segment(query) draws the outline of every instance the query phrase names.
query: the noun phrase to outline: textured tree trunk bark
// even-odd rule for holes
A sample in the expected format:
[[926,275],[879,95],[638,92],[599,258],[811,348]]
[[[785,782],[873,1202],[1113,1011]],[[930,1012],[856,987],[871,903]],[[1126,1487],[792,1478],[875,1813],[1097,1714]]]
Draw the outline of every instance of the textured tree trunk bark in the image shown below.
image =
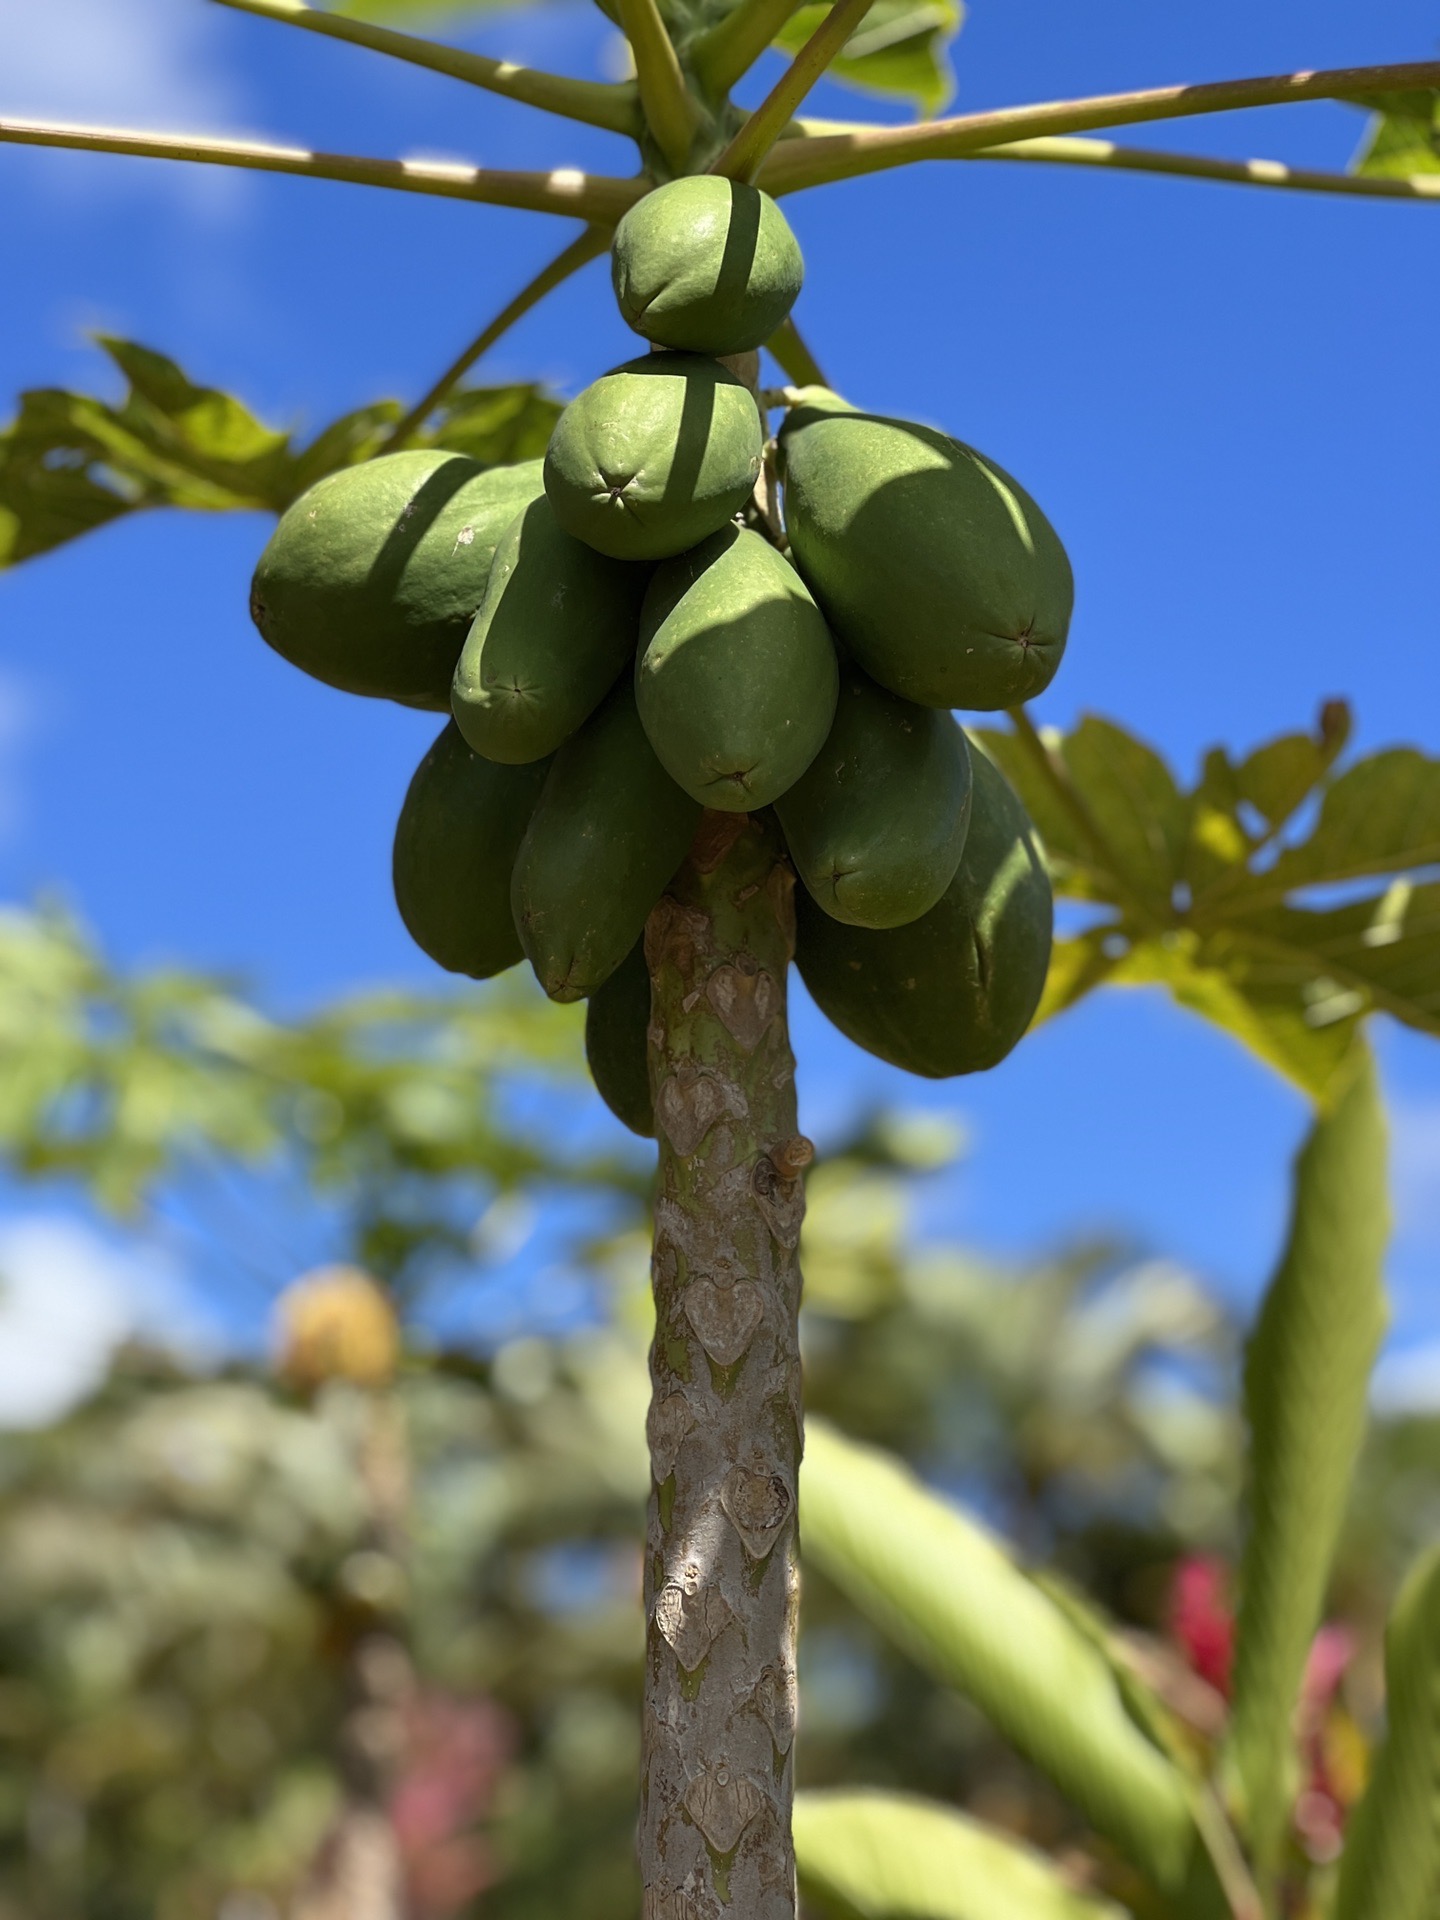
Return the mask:
[[793,877],[773,829],[745,815],[706,813],[688,862],[651,916],[645,942],[653,989],[649,1049],[660,1156],[653,1267],[656,1320],[648,1433],[653,1464],[645,1575],[647,1634],[640,1835],[645,1920],[793,1920],[796,1896],[791,1821],[798,1590],[796,1492],[802,1437],[797,1248],[804,1205],[801,1173],[814,1151],[797,1133],[794,1069],[786,1018],[786,977],[793,950]]

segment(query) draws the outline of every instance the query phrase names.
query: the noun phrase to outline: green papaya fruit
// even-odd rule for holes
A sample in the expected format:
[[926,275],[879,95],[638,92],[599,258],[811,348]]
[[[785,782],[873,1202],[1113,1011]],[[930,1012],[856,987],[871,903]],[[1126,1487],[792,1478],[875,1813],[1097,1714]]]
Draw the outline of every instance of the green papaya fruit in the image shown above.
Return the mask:
[[954,878],[964,849],[971,811],[972,773],[966,738],[950,712],[915,705],[888,692],[851,664],[842,671],[836,717],[827,740],[808,769],[775,804],[796,871],[817,904],[835,920],[866,928],[895,928],[916,920],[937,904]]
[[628,676],[624,676],[588,721],[556,754],[514,864],[511,903],[520,940],[544,990],[556,1001],[571,1001],[591,995],[615,972],[641,935],[649,913],[687,853],[702,809],[672,781],[657,759],[641,725]]
[[585,1033],[587,1061],[594,1084],[608,1107],[625,1126],[642,1137],[653,1137],[655,1129],[653,1103],[649,1081],[647,1032],[651,1013],[651,986],[641,938],[621,965],[588,1000]]
[[657,568],[644,603],[635,678],[637,707],[652,745],[669,775],[701,804],[729,811],[751,811],[768,804],[792,785],[819,751],[835,713],[839,667],[824,619],[793,567],[758,533],[728,526],[697,547]]
[[545,459],[543,483],[562,528],[602,553],[623,560],[660,559],[694,546],[728,522],[749,497],[762,468],[763,430],[759,408],[748,388],[716,360],[697,355],[662,352],[632,360],[591,384],[564,410],[554,428]]
[[497,540],[524,503],[543,490],[539,460],[488,469],[461,455],[430,449],[381,456],[322,478],[286,510],[261,557],[252,582],[251,615],[264,640],[292,664],[340,689],[446,712],[455,664],[484,593]]
[[394,893],[403,923],[417,944],[444,969],[488,979],[524,957],[510,907],[511,877],[516,855],[547,774],[544,762],[518,767],[499,766],[472,751],[452,720],[441,732],[413,776],[396,828],[392,866]]
[[761,346],[787,317],[801,289],[804,269],[798,242],[775,200],[758,188],[711,173],[676,178],[645,196],[620,219],[612,243],[612,282],[623,317],[635,331],[661,346],[719,356],[737,354]]
[[797,967],[814,1000],[837,1027],[868,1052],[926,1078],[943,1078],[994,1067],[1025,1033],[1039,1003],[1048,965],[1052,931],[1052,892],[1037,837],[1022,805],[992,762],[972,747],[973,800],[967,841],[954,879],[936,906],[906,927],[878,930],[842,925],[817,906],[804,889],[797,890]]
[[1073,574],[1060,539],[1029,495],[1007,474],[974,450],[929,427],[855,410],[822,389],[809,389],[789,414],[779,436],[786,520],[793,556],[836,633],[870,676],[903,698],[934,707],[992,710],[1029,700],[1050,684],[1063,653],[1073,602]]
[[553,753],[584,721],[634,655],[648,569],[608,558],[564,532],[544,495],[526,505],[497,545],[486,594],[455,669],[451,708],[463,734],[476,751],[502,763],[524,763]]

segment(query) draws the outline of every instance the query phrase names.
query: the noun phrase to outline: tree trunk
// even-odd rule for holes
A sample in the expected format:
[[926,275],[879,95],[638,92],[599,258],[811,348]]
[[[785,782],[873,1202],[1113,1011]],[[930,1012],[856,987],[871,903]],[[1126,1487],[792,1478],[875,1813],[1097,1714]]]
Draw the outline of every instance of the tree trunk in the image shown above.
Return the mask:
[[649,1424],[652,1470],[645,1575],[647,1630],[640,1847],[646,1920],[794,1920],[796,1896],[791,1828],[797,1596],[796,1486],[802,1439],[797,1246],[804,1206],[801,1173],[814,1151],[797,1133],[794,1069],[786,1018],[786,977],[794,945],[793,877],[773,828],[744,815],[707,812],[688,861],[650,918],[645,940],[653,994],[648,1048],[660,1154],[653,1269],[656,1317]]

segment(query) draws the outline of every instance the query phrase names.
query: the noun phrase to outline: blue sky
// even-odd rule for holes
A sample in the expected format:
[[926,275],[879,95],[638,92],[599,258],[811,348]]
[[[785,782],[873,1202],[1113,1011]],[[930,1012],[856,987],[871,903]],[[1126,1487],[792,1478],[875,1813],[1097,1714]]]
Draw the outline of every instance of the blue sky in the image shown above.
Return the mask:
[[[1404,740],[1440,752],[1435,558],[1440,410],[1431,336],[1440,300],[1440,206],[1353,202],[1052,169],[932,165],[789,201],[810,271],[798,316],[834,383],[864,403],[937,421],[1001,460],[1037,495],[1066,538],[1080,586],[1070,652],[1039,716],[1062,725],[1096,709],[1147,734],[1188,774],[1209,742],[1242,747],[1310,720],[1327,695],[1354,700],[1362,749]],[[434,721],[311,685],[263,649],[244,611],[263,521],[161,515],[119,526],[0,580],[0,894],[61,890],[124,962],[171,957],[243,973],[280,1010],[378,979],[434,980],[396,920],[387,883],[392,820]],[[0,149],[0,232],[9,269],[0,316],[0,389],[106,380],[84,331],[109,328],[167,350],[274,421],[308,428],[384,392],[413,396],[570,230],[537,217],[344,187]],[[924,1087],[865,1059],[801,1006],[795,1019],[807,1126],[822,1137],[875,1098],[963,1114],[975,1151],[929,1200],[930,1221],[999,1251],[1038,1248],[1073,1228],[1117,1227],[1248,1298],[1274,1258],[1303,1103],[1229,1043],[1148,993],[1094,999],[983,1079]],[[187,0],[0,0],[0,111],[265,134],[353,152],[454,154],[496,165],[630,167],[621,144],[379,59]],[[1435,0],[1271,6],[978,0],[957,49],[962,108],[1236,74],[1431,57],[1440,36]],[[1380,1052],[1396,1115],[1399,1228],[1392,1268],[1401,1343],[1440,1344],[1440,1050],[1384,1027]],[[632,348],[596,265],[512,334],[485,367],[488,378],[542,377],[571,392]],[[1151,144],[1343,167],[1364,125],[1350,108],[1316,105],[1160,128]],[[451,34],[488,50],[586,74],[613,60],[612,32],[595,8],[572,1]],[[814,111],[854,115],[855,97],[830,91]]]

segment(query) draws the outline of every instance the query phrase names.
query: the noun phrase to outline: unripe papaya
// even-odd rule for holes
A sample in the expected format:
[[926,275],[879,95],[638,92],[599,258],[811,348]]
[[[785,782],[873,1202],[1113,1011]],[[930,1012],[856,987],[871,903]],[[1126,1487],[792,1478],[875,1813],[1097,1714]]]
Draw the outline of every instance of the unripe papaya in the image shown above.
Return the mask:
[[655,1129],[648,1065],[648,1028],[651,1012],[651,984],[641,939],[616,971],[587,1001],[585,1037],[587,1061],[594,1084],[608,1107],[625,1126],[642,1137],[653,1137]]
[[842,925],[823,912],[803,889],[797,892],[797,964],[807,987],[823,1012],[856,1043],[881,1058],[924,1077],[940,1078],[992,1068],[1012,1050],[1033,1019],[1045,981],[1052,936],[1051,887],[1033,826],[1009,784],[981,751],[971,750],[974,785],[970,828],[956,876],[936,907],[907,926],[878,931]]
[[640,723],[629,678],[624,676],[588,721],[556,754],[518,853],[510,898],[520,940],[544,990],[557,1001],[572,1001],[594,993],[619,966],[642,933],[648,914],[686,854],[702,809],[672,781],[656,757]]
[[1072,569],[1058,537],[1034,501],[1009,475],[972,449],[929,427],[855,410],[822,389],[811,389],[789,414],[779,437],[787,525],[793,557],[839,637],[870,676],[907,700],[943,708],[998,709],[1030,699],[1050,684],[1063,652],[1073,603]]
[[487,979],[524,957],[510,908],[511,877],[516,855],[547,774],[544,762],[520,767],[500,766],[472,752],[452,720],[439,735],[412,778],[396,829],[392,867],[395,898],[404,924],[420,948],[445,969]]
[[451,678],[471,621],[483,599],[497,541],[520,508],[543,490],[540,461],[486,469],[466,457],[433,449],[388,454],[330,475],[313,486],[286,510],[259,561],[252,586],[250,613],[264,640],[286,659],[331,686],[442,711],[448,710]]
[[964,850],[971,810],[972,774],[966,738],[950,712],[918,706],[892,695],[850,664],[842,672],[838,705],[830,734],[811,766],[775,805],[792,861],[815,902],[836,920],[866,928],[895,928],[914,921],[937,904],[954,878]]
[[496,550],[486,595],[455,669],[451,707],[462,732],[475,750],[503,763],[524,763],[553,753],[586,719],[633,656],[649,569],[610,559],[564,532],[544,495],[528,504],[507,529]]
[[736,354],[761,346],[788,315],[801,289],[804,267],[798,243],[776,201],[757,188],[711,173],[676,178],[645,196],[622,217],[612,241],[612,282],[623,317],[634,330],[659,345],[718,356]]
[[545,459],[544,485],[561,527],[600,552],[624,560],[660,559],[694,546],[729,521],[750,496],[762,467],[763,433],[760,411],[748,388],[716,360],[693,354],[656,353],[628,362],[593,383],[564,410],[553,431]]
[[746,812],[767,805],[794,783],[820,749],[834,716],[839,675],[834,647],[823,617],[798,575],[780,553],[757,533],[731,526],[656,570],[641,613],[641,649],[636,662],[636,695],[640,716],[653,747],[670,776],[703,805]]

